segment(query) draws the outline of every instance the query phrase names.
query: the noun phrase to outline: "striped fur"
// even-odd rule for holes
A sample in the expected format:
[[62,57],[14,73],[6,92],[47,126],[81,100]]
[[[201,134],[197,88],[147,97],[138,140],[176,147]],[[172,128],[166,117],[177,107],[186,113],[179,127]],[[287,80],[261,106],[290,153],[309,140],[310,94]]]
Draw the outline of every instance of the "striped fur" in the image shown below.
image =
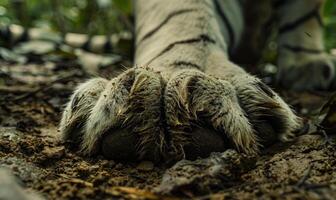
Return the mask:
[[[120,137],[118,130],[126,130],[127,134],[138,142],[136,150],[137,159],[161,160],[172,161],[199,155],[187,155],[197,152],[210,152],[216,149],[235,148],[243,153],[254,154],[258,153],[261,147],[277,141],[291,141],[301,126],[301,121],[278,95],[257,78],[249,74],[230,60],[230,56],[240,45],[245,27],[243,14],[246,1],[228,0],[137,0],[135,5],[136,37],[135,67],[109,81],[99,80],[104,86],[95,89],[96,82],[92,81],[78,87],[65,110],[61,124],[61,130],[66,138],[80,137],[80,144],[83,153],[90,155],[98,152],[101,144],[106,148],[111,147],[111,151],[102,150],[110,158],[121,153],[122,149],[112,148],[121,144],[104,142],[105,135]],[[274,12],[279,24],[279,35],[278,40],[279,50],[280,80],[287,80],[281,84],[292,84],[295,90],[325,88],[333,75],[333,67],[323,53],[322,33],[320,16],[323,0],[312,0],[302,1],[298,0],[266,1],[275,8]],[[208,145],[206,141],[219,140],[226,141],[218,146]],[[289,70],[296,71],[293,75],[283,74]],[[310,84],[305,83],[305,76],[310,78]],[[311,41],[306,40],[306,34],[310,35]],[[293,84],[293,80],[300,81],[298,85]],[[125,146],[133,145],[123,140]],[[98,97],[92,98],[91,92],[97,90],[93,94]],[[306,72],[313,69],[313,75]],[[85,116],[78,120],[75,116]],[[91,93],[83,96],[82,93]]]

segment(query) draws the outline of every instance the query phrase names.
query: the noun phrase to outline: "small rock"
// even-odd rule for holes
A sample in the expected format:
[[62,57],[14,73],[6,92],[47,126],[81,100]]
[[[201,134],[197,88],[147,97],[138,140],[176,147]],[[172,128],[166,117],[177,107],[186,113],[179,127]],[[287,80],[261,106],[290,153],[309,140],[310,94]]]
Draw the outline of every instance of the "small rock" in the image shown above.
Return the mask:
[[36,194],[31,193],[27,193],[18,183],[14,176],[7,170],[3,168],[0,168],[0,175],[1,179],[0,184],[0,199],[3,200],[14,200],[12,199],[19,200],[41,200],[42,198]]
[[15,128],[17,127],[0,127],[0,138],[12,141],[12,142],[16,142],[21,139],[22,135],[22,132],[19,131]]
[[154,164],[152,162],[148,161],[142,161],[137,167],[138,170],[141,171],[150,171],[154,169]]
[[123,164],[119,163],[115,165],[115,169],[118,170],[120,170],[124,168]]
[[88,163],[84,162],[80,163],[80,164],[76,166],[76,168],[79,174],[83,175],[86,174],[90,174],[90,167]]
[[[43,172],[43,170],[32,163],[28,162],[22,158],[12,157],[0,157],[0,168],[3,167],[9,169],[18,177],[22,180],[26,182],[32,181],[40,178],[45,175]],[[0,182],[2,180],[0,175]]]
[[205,194],[211,192],[208,188],[214,185],[218,186],[220,183],[220,187],[231,187],[231,184],[238,180],[248,163],[253,161],[253,158],[244,157],[234,150],[229,149],[223,152],[212,152],[208,158],[201,158],[193,161],[187,160],[182,160],[178,162],[172,167],[166,171],[162,178],[161,184],[154,189],[155,192],[161,194],[176,194],[182,191],[186,192],[193,192],[187,189],[193,189],[197,188],[197,192],[201,194]]
[[103,167],[109,168],[113,168],[116,164],[116,162],[112,160],[103,160],[101,164]]
[[64,146],[60,146],[62,147],[49,147],[43,148],[45,149],[41,152],[47,157],[45,158],[52,159],[58,159],[62,157],[65,153],[65,149]]

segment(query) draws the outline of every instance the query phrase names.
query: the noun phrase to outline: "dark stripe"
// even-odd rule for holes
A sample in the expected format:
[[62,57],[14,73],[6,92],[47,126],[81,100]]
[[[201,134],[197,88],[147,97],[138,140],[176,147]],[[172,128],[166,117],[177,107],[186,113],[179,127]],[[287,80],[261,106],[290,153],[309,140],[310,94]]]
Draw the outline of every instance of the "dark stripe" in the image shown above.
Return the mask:
[[281,45],[280,48],[283,48],[291,51],[297,53],[304,53],[319,54],[324,52],[324,50],[316,49],[311,49],[299,46],[295,46],[287,44],[283,44],[285,45]]
[[319,13],[320,4],[318,4],[315,8],[303,16],[292,22],[290,22],[286,24],[281,27],[280,26],[279,33],[281,34],[294,29],[301,25],[303,23],[312,18],[316,18],[316,19],[321,26],[323,26],[323,23],[321,17]]
[[199,36],[200,37],[184,40],[180,41],[176,41],[176,42],[170,44],[164,49],[156,56],[150,60],[147,64],[148,65],[157,58],[161,56],[172,49],[173,49],[174,46],[181,44],[187,44],[203,42],[206,43],[216,43],[215,40],[214,40],[207,35],[203,34]]
[[176,66],[189,66],[193,68],[195,68],[201,70],[202,70],[202,67],[197,64],[191,62],[185,61],[176,61],[171,65]]
[[147,39],[154,34],[162,27],[166,24],[173,18],[182,14],[186,14],[185,13],[197,11],[198,10],[192,9],[185,9],[183,10],[175,11],[171,13],[156,27],[152,30],[147,33],[139,40],[139,44],[138,45],[142,42]]
[[228,51],[232,52],[232,48],[234,47],[235,38],[234,34],[233,29],[228,19],[223,11],[220,6],[218,0],[214,0],[214,3],[216,11],[217,12],[224,23],[227,29],[229,36],[229,41],[230,39],[229,44],[230,42],[229,47],[230,50]]

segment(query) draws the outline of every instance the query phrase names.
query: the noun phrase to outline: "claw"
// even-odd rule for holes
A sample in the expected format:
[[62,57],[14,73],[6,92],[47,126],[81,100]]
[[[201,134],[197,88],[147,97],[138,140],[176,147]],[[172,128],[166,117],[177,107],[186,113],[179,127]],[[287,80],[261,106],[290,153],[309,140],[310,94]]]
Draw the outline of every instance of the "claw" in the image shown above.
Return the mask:
[[259,136],[263,141],[264,144],[269,144],[279,140],[284,142],[293,140],[296,135],[294,133],[301,125],[301,119],[297,117],[287,104],[275,93],[266,85],[258,79],[251,76],[240,76],[236,77],[233,77],[230,81],[235,87],[242,106],[255,130],[257,131]]

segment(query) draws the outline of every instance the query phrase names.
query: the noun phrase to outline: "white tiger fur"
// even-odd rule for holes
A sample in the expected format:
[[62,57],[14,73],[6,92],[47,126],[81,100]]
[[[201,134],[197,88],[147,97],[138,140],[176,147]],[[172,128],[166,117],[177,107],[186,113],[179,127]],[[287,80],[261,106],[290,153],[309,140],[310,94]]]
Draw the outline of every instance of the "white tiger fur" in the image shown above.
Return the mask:
[[[93,79],[79,86],[74,93],[64,112],[60,126],[64,138],[80,142],[82,152],[90,155],[98,152],[107,135],[119,134],[118,129],[126,130],[138,141],[135,151],[138,159],[155,160],[159,157],[171,156],[180,159],[184,156],[185,147],[196,141],[196,129],[203,126],[205,132],[213,130],[224,140],[228,140],[238,150],[248,153],[257,153],[262,145],[275,138],[285,142],[295,137],[294,132],[302,126],[300,120],[283,100],[257,78],[249,74],[230,60],[228,52],[236,46],[244,29],[244,23],[241,5],[244,1],[230,0],[138,0],[135,1],[136,33],[135,67],[109,81],[104,79]],[[324,76],[311,80],[309,87],[325,87],[333,75],[333,67],[326,58],[323,52],[315,54],[303,51],[298,52],[288,51],[288,42],[294,47],[298,46],[309,49],[323,49],[322,30],[316,19],[312,17],[295,26],[293,31],[281,34],[279,38],[280,54],[279,61],[281,76],[289,70],[308,66],[307,61],[323,63],[322,70],[315,64],[314,69],[303,68]],[[303,1],[295,0],[285,2],[277,8],[281,28],[317,6],[322,6],[323,0],[307,0]],[[285,78],[281,77],[298,89],[303,89]],[[304,38],[306,31],[310,32],[310,41]],[[134,148],[126,142],[126,148]],[[299,12],[292,12],[297,9],[304,10]],[[320,78],[326,78],[322,84]],[[327,77],[322,73],[328,71]],[[111,152],[116,155],[122,152]],[[287,10],[293,10],[288,15]],[[202,146],[197,143],[194,147]],[[108,144],[113,149],[113,144]]]

